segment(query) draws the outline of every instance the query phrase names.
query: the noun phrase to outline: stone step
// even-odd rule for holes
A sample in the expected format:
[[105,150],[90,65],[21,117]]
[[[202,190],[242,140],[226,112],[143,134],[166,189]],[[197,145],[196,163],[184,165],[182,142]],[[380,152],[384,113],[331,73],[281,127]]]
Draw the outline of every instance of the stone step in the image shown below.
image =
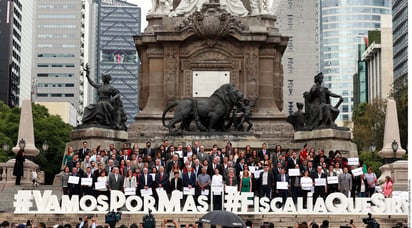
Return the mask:
[[[264,222],[273,222],[276,228],[281,227],[296,227],[297,224],[303,222],[303,221],[310,222],[314,221],[319,224],[326,219],[330,222],[330,227],[337,227],[348,224],[351,219],[354,219],[354,224],[358,227],[365,227],[361,219],[368,216],[366,215],[351,215],[347,214],[333,215],[312,215],[304,214],[296,215],[274,214],[258,214],[254,215],[239,215],[245,221],[248,219],[252,221],[255,227],[259,227]],[[51,227],[56,224],[64,224],[68,223],[74,226],[79,223],[79,217],[85,216],[85,214],[24,214],[0,213],[0,221],[5,221],[20,223],[24,223],[29,219],[34,221],[35,223],[42,222],[46,223],[47,227]],[[155,214],[156,226],[157,228],[161,228],[163,219],[175,219],[179,225],[184,224],[195,223],[203,214]],[[384,215],[372,216],[380,223],[380,227],[394,227],[399,221],[407,225],[407,215]],[[123,225],[129,226],[133,223],[139,224],[142,222],[143,214],[123,214],[121,220],[116,227]],[[95,215],[98,224],[104,224],[104,215],[102,214]],[[207,228],[211,226],[203,224]]]

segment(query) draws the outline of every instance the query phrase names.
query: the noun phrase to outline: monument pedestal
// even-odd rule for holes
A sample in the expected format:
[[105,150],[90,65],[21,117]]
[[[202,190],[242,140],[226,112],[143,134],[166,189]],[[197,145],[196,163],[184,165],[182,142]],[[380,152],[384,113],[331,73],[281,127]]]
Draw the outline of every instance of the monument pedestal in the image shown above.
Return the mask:
[[116,148],[121,148],[128,139],[128,133],[125,131],[120,131],[109,129],[97,127],[91,127],[89,128],[82,128],[74,129],[70,134],[70,138],[73,140],[66,144],[66,152],[68,147],[69,146],[73,146],[74,150],[82,148],[83,144],[83,141],[88,141],[88,148],[95,148],[100,145],[104,148],[109,148],[109,145],[113,143]]
[[[92,127],[88,128],[82,128],[74,129],[70,134],[71,141],[66,144],[65,153],[70,145],[72,146],[75,152],[79,149],[83,147],[83,141],[88,141],[88,148],[95,148],[100,145],[103,148],[109,148],[109,144],[114,144],[116,148],[122,148],[123,143],[127,142],[128,138],[128,133],[125,131],[120,131],[98,127]],[[62,172],[58,173],[60,174],[56,174],[52,185],[61,185],[61,178]]]
[[396,191],[408,191],[408,161],[406,160],[399,160],[401,161],[396,161],[392,163],[383,165],[379,168],[381,171],[381,175],[378,180],[380,184],[383,184],[386,176],[390,176],[393,180],[393,190]]
[[[16,177],[13,174],[15,159],[11,159],[6,162],[7,163],[0,164],[3,168],[2,179],[1,177],[0,184],[0,191],[1,191],[6,188],[9,188],[15,186]],[[24,170],[23,175],[21,178],[21,186],[32,186],[33,182],[32,181],[32,169],[34,168],[38,170],[39,166],[33,162],[27,159],[26,159],[24,163]],[[41,172],[37,172],[38,177],[37,182],[39,184],[43,184],[45,179],[45,175],[44,171],[39,171]]]
[[311,147],[316,148],[323,148],[326,150],[325,153],[327,156],[329,149],[334,151],[339,150],[344,157],[358,157],[357,147],[355,143],[351,142],[351,132],[342,130],[332,129],[316,129],[318,130],[306,131],[299,131],[295,132],[294,137],[294,141],[301,144],[301,148],[306,143],[310,149]]

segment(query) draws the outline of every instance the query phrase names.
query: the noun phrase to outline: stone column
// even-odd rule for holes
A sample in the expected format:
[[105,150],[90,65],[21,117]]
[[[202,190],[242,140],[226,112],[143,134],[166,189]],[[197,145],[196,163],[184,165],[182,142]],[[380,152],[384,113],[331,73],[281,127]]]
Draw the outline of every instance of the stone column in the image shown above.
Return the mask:
[[23,100],[21,109],[21,113],[19,127],[17,142],[16,146],[12,148],[12,150],[16,155],[20,149],[19,145],[19,141],[22,139],[26,140],[25,141],[25,146],[24,150],[25,156],[31,157],[35,157],[39,154],[39,150],[36,148],[35,144],[32,111],[32,105],[31,101],[27,99],[28,100]]
[[397,115],[396,102],[392,99],[388,99],[387,106],[385,121],[384,139],[382,151],[381,149],[378,154],[381,158],[394,158],[394,155],[392,148],[392,142],[395,140],[398,144],[398,149],[396,152],[396,156],[395,158],[401,158],[405,153],[406,152],[401,146],[400,136],[399,131],[399,127]]

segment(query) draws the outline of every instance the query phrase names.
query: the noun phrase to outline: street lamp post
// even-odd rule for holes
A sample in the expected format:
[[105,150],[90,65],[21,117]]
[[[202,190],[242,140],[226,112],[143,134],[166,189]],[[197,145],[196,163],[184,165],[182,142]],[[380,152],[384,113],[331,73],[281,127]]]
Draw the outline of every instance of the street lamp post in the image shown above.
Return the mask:
[[376,146],[373,144],[371,144],[370,149],[372,154],[372,158],[374,158],[375,150],[376,150]]
[[18,143],[20,150],[22,150],[24,153],[24,150],[26,143],[24,139],[23,138],[19,141],[19,145]]
[[396,161],[397,160],[396,155],[396,153],[398,149],[398,142],[395,141],[397,140],[393,140],[392,144],[391,145],[394,155],[394,161]]
[[49,144],[48,144],[47,140],[45,140],[42,145],[42,148],[44,152],[47,152],[49,148]]

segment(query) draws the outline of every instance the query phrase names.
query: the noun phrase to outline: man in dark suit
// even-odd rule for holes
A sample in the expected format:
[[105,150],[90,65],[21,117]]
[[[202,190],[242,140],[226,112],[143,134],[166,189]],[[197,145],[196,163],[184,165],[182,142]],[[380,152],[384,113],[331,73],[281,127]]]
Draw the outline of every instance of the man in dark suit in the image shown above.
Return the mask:
[[77,177],[79,177],[79,181],[76,185],[76,183],[68,183],[69,195],[71,198],[74,195],[81,195],[81,184],[80,180],[81,176],[78,174],[77,169],[78,168],[74,167],[72,169],[72,176]]
[[149,176],[148,170],[147,168],[143,168],[143,175],[142,173],[139,179],[139,183],[140,189],[145,189],[152,188],[153,184],[152,176],[150,174]]
[[243,172],[244,167],[245,163],[245,159],[243,158],[241,159],[240,160],[238,164],[237,162],[235,169],[236,167],[236,177],[239,177],[241,172]]
[[81,149],[80,148],[78,152],[79,158],[82,162],[83,161],[85,156],[87,155],[90,150],[91,149],[87,148],[88,143],[86,142],[88,141],[83,141],[83,147]]
[[159,167],[159,172],[157,173],[155,177],[156,187],[160,187],[164,189],[165,191],[169,191],[168,190],[169,175],[168,174],[164,172],[164,167],[162,166]]
[[[94,194],[93,187],[93,182],[92,180],[92,185],[90,186],[83,185],[83,190],[82,188],[83,195],[92,195]],[[86,168],[86,173],[84,174],[84,178],[92,178],[90,179],[94,180],[94,176],[92,172],[91,173],[91,168],[90,166]]]
[[143,149],[142,153],[145,158],[148,156],[151,156],[153,159],[155,156],[155,149],[154,151],[151,147],[151,142],[147,142],[146,145],[147,146]]
[[170,192],[173,192],[175,190],[183,191],[183,182],[181,178],[179,176],[179,172],[174,172],[174,178],[172,178],[169,184],[169,188]]
[[116,190],[121,191],[123,186],[123,178],[119,173],[119,169],[118,167],[114,167],[111,174],[109,176],[108,184],[110,192],[112,190]]
[[274,177],[272,172],[269,172],[269,168],[268,165],[264,165],[264,170],[260,175],[259,179],[260,191],[260,195],[258,196],[262,197],[266,196],[267,197],[271,200],[272,194],[271,195],[272,188],[274,185]]
[[301,167],[301,163],[297,156],[296,152],[292,152],[292,156],[288,159],[287,164],[287,170],[292,169],[293,169],[297,166],[295,165],[299,165],[299,169]]
[[[276,191],[282,199],[282,205],[284,205],[288,196],[288,189],[279,189],[279,186],[276,186]],[[280,173],[277,177],[277,182],[284,182],[289,183],[289,178],[288,174],[285,173],[285,168],[281,168]]]
[[262,148],[263,149],[259,150],[259,156],[261,161],[263,161],[266,154],[267,155],[269,156],[269,160],[270,158],[270,153],[268,149],[267,151],[267,147],[266,143],[264,143],[262,144]]
[[194,188],[196,184],[196,175],[192,172],[192,168],[191,166],[187,166],[187,172],[182,174],[183,184],[184,187]]
[[211,164],[209,164],[207,169],[207,173],[211,178],[215,173],[215,169],[218,169],[219,170],[219,174],[223,175],[223,171],[220,164],[218,164],[218,159],[219,159],[218,157],[214,157],[214,158]]
[[[325,199],[327,191],[327,184],[326,184],[324,186],[318,185],[317,187],[315,183],[315,186],[313,196],[313,204],[315,204],[318,197],[323,197],[321,198]],[[319,166],[317,166],[317,172],[313,173],[312,178],[314,183],[315,182],[317,181],[314,179],[319,179],[324,178],[326,183],[327,174],[322,172],[322,168],[319,164]]]

